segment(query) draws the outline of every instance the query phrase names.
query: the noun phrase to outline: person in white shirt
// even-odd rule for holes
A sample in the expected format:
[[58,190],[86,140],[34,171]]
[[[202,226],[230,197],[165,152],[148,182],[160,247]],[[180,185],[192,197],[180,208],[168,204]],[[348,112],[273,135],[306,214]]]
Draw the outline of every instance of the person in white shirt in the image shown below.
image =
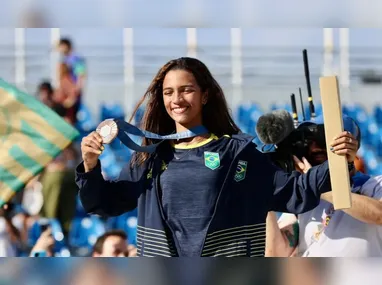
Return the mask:
[[[371,257],[382,256],[382,176],[372,177],[356,171],[354,167],[350,172],[352,187],[352,208],[344,210],[334,210],[332,202],[332,192],[321,195],[321,202],[316,208],[297,217],[289,214],[283,214],[278,221],[274,212],[268,215],[267,248],[267,256],[335,257]],[[312,165],[320,164],[327,159],[326,146],[320,146],[313,140],[309,148],[309,164],[305,158],[303,162],[295,158],[296,169],[305,173]],[[351,145],[345,155],[354,157],[360,144],[360,131],[354,120],[344,115],[344,129],[349,132],[348,141],[343,143],[356,145],[355,149]],[[315,120],[317,125],[319,120]]]

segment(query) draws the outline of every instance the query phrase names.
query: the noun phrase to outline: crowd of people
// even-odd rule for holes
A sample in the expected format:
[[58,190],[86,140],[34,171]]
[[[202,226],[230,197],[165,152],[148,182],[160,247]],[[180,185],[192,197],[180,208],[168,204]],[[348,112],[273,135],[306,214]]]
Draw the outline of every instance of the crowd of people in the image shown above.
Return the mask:
[[[293,156],[295,171],[289,172],[275,165],[267,155],[259,151],[252,135],[242,134],[230,113],[221,87],[204,64],[197,59],[184,57],[169,61],[159,70],[136,109],[145,105],[145,112],[140,123],[141,129],[161,135],[174,134],[163,138],[155,149],[148,152],[135,152],[130,162],[121,173],[119,181],[108,181],[103,174],[99,157],[105,149],[102,136],[95,131],[84,137],[80,147],[74,143],[62,152],[9,203],[0,211],[0,256],[16,256],[21,252],[33,257],[54,256],[55,238],[50,227],[45,228],[32,249],[26,246],[30,228],[40,217],[58,220],[66,237],[69,233],[76,210],[78,194],[86,213],[107,218],[138,209],[137,247],[130,244],[124,230],[111,230],[97,237],[90,255],[94,257],[173,256],[247,256],[288,257],[292,256],[365,257],[382,255],[382,176],[372,177],[368,175],[357,153],[361,143],[360,129],[354,119],[344,115],[344,132],[333,139],[330,149],[334,154],[347,157],[352,189],[352,208],[344,210],[334,210],[330,182],[327,148],[322,142],[323,132],[309,139],[306,157]],[[58,83],[56,87],[50,82],[42,82],[37,89],[38,99],[53,110],[70,124],[75,126],[86,80],[86,66],[83,58],[74,52],[70,39],[61,39],[58,45],[62,58],[58,66]],[[324,125],[322,116],[303,123],[299,127]],[[160,141],[145,136],[141,147],[146,148]],[[27,211],[22,205],[27,196],[31,202]]]
[[[75,181],[75,168],[81,158],[79,149],[74,142],[57,157],[46,166],[42,173],[35,177],[7,204],[0,211],[0,256],[4,257],[21,256],[55,256],[54,248],[57,241],[50,225],[41,226],[41,234],[34,245],[30,245],[30,235],[32,227],[36,224],[42,224],[41,220],[48,221],[52,219],[57,220],[64,236],[66,241],[78,206],[78,191]],[[57,47],[60,53],[61,57],[57,67],[58,73],[58,81],[56,87],[51,81],[43,81],[38,85],[36,95],[38,100],[53,110],[69,124],[76,127],[77,115],[81,104],[86,76],[86,70],[85,59],[74,51],[72,41],[68,38],[62,38],[59,42]],[[136,250],[133,245],[129,245],[127,234],[123,230],[111,229],[97,238],[90,254],[95,257],[110,256],[136,256]]]

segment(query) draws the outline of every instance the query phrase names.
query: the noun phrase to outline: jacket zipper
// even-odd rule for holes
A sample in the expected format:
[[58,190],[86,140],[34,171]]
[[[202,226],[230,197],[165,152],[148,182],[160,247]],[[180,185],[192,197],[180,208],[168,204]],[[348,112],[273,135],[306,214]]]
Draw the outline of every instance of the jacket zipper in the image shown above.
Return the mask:
[[[155,191],[157,199],[157,201],[159,205],[160,212],[162,219],[163,220],[170,231],[173,237],[173,241],[174,241],[177,253],[179,255],[180,246],[177,239],[174,231],[169,224],[164,214],[162,202],[159,196],[159,186],[160,188],[159,181],[159,171],[156,176],[155,179]],[[154,163],[154,167],[155,169],[159,169],[159,162],[158,158],[156,158]],[[170,249],[170,244],[169,247]]]
[[201,256],[204,248],[205,246],[206,238],[207,238],[210,227],[211,224],[215,217],[217,209],[218,204],[219,206],[220,197],[224,189],[226,184],[229,177],[231,177],[232,171],[232,169],[235,164],[237,158],[241,153],[252,141],[252,140],[248,142],[247,142],[235,156],[232,161],[228,171],[218,195],[214,208],[214,211],[211,219],[209,223],[208,222],[207,230],[206,234],[203,240],[202,246],[199,253],[199,256]]

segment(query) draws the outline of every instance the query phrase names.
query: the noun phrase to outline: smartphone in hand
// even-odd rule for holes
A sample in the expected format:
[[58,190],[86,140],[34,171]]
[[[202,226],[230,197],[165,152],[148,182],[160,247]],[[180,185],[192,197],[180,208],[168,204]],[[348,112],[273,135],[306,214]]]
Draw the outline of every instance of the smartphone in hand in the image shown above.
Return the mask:
[[41,231],[41,233],[45,232],[50,226],[50,224],[49,220],[44,220],[46,219],[42,220],[39,223]]

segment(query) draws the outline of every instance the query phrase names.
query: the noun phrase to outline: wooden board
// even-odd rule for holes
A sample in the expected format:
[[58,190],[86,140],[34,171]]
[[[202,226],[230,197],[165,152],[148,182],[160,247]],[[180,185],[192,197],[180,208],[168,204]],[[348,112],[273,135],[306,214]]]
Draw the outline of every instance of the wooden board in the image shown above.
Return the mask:
[[330,144],[334,138],[344,131],[342,113],[342,109],[337,78],[336,76],[320,77],[320,89],[322,104],[324,120],[325,133],[328,157],[329,166],[331,181],[334,209],[346,209],[352,207],[351,193],[351,189],[349,173],[346,156],[339,156],[330,151]]

